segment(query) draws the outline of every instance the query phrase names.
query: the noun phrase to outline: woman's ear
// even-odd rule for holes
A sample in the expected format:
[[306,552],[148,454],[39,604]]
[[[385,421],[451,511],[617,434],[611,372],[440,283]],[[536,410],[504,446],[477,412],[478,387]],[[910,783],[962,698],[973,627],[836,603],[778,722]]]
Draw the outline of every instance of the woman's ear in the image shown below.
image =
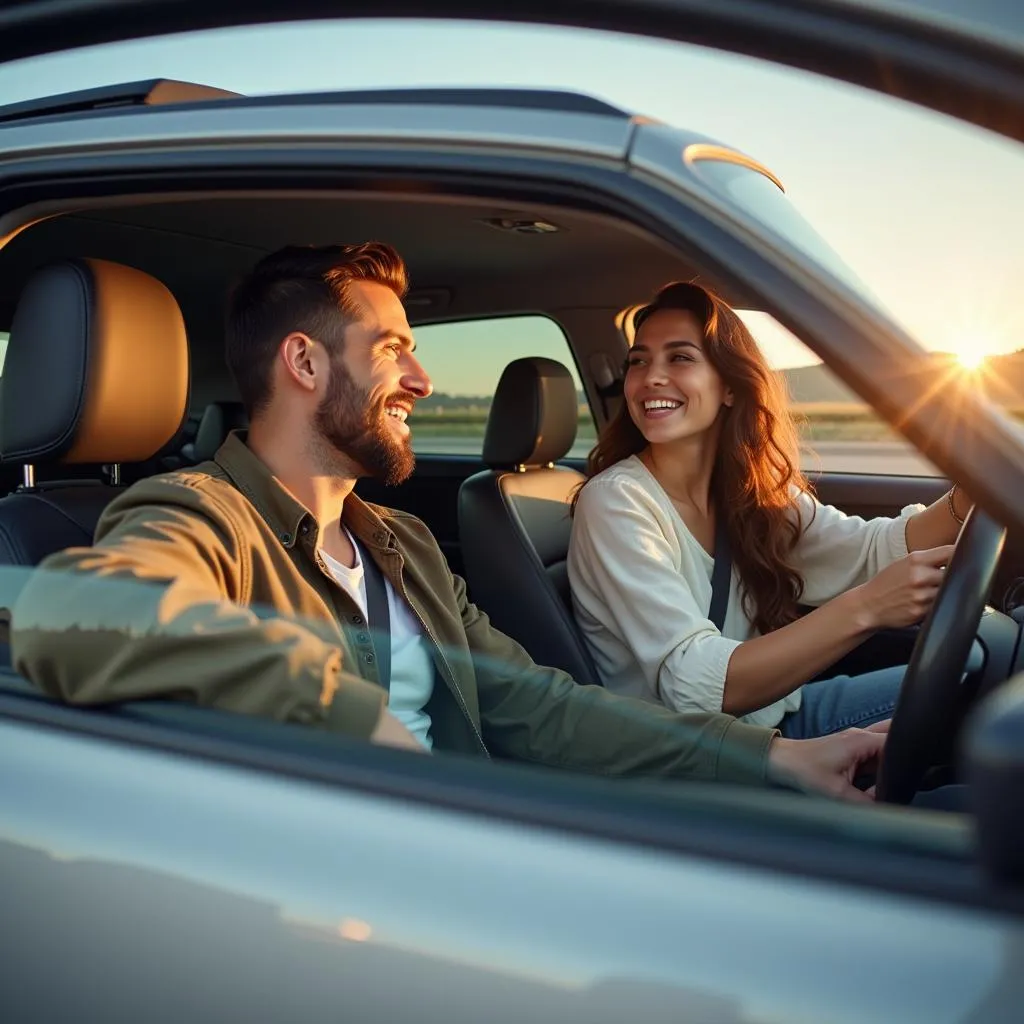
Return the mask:
[[723,401],[723,405],[727,407],[732,407],[734,403],[734,395],[732,389],[726,387],[724,394]]

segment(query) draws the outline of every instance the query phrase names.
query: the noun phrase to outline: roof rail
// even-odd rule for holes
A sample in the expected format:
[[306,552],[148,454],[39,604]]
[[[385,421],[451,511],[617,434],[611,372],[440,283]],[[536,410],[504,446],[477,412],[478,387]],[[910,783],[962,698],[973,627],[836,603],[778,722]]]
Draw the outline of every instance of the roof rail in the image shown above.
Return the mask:
[[543,89],[468,87],[403,88],[283,94],[253,97],[203,85],[163,79],[158,79],[77,91],[0,106],[0,124],[31,119],[138,107],[231,99],[240,106],[328,104],[390,104],[507,107],[590,114],[628,118],[629,113],[593,96],[565,90]]
[[0,124],[13,121],[64,114],[123,107],[187,103],[238,98],[241,94],[209,86],[166,79],[156,79],[94,88],[43,97],[0,106]]
[[367,90],[343,90],[319,93],[278,94],[256,98],[246,98],[247,103],[303,104],[318,103],[349,104],[387,104],[479,106],[524,108],[579,113],[587,113],[626,118],[630,116],[627,112],[593,96],[568,90],[533,88],[467,87],[404,87]]

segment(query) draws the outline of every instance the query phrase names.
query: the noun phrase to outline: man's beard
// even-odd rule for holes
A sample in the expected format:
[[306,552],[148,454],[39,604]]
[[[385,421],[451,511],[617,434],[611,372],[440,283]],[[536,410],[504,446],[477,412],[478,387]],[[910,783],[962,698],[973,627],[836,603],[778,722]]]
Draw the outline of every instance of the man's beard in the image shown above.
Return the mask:
[[370,403],[369,394],[357,385],[338,357],[331,360],[331,374],[327,393],[316,412],[315,427],[326,444],[353,462],[368,475],[390,487],[404,482],[413,472],[415,461],[409,439],[397,439],[386,422],[385,405],[398,401],[411,406],[417,397],[406,392],[397,392],[376,402]]

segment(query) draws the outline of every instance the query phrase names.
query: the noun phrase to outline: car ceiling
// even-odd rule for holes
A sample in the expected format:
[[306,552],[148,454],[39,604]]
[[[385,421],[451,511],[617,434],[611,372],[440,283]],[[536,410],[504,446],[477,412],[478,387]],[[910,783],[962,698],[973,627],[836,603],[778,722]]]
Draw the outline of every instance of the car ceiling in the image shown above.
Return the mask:
[[[223,302],[234,282],[264,254],[287,244],[321,244],[379,239],[395,245],[408,263],[412,285],[409,319],[416,322],[529,312],[557,313],[570,308],[619,309],[644,299],[665,281],[696,278],[697,272],[664,245],[628,225],[601,216],[563,209],[510,207],[466,200],[330,195],[265,195],[155,201],[106,209],[81,210],[38,222],[14,237],[0,253],[0,327],[10,324],[18,294],[35,268],[69,257],[96,257],[140,268],[167,284],[184,312],[192,347],[194,378],[209,384],[225,377],[222,353]],[[548,219],[561,229],[553,234],[519,234],[488,225],[487,218]]]

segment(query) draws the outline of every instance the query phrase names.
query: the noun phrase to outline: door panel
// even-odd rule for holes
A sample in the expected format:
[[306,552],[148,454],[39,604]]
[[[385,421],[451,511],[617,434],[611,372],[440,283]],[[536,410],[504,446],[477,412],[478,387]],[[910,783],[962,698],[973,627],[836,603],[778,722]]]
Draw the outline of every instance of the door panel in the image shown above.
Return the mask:
[[[336,770],[362,762],[356,782],[311,779],[57,729],[4,721],[0,728],[0,870],[5,881],[0,900],[8,933],[0,968],[6,1019],[170,1022],[239,1019],[250,1021],[407,1020],[512,1024],[525,1020],[596,1024],[698,1020],[1011,1020],[1024,995],[1019,963],[1024,931],[1007,893],[985,894],[968,860],[966,826],[917,823],[913,841],[872,810],[870,826],[841,833],[832,810],[787,793],[759,792],[756,805],[724,789],[713,809],[682,791],[655,799],[640,790],[616,797],[590,780],[430,757],[412,767],[339,746]],[[842,985],[835,951],[849,947],[870,985]],[[403,772],[430,780],[432,797],[390,797]],[[614,842],[577,828],[598,806],[604,821],[617,820]],[[486,813],[459,812],[469,790],[488,800]],[[672,844],[652,842],[649,829],[674,829]],[[794,963],[803,967],[798,991],[788,979]],[[768,871],[749,863],[776,858]]]
[[885,476],[866,474],[837,474],[824,473],[810,477],[822,503],[833,505],[850,515],[857,515],[867,519],[879,516],[895,516],[907,505],[919,502],[927,505],[939,498],[949,487],[949,482],[941,478],[909,476]]

